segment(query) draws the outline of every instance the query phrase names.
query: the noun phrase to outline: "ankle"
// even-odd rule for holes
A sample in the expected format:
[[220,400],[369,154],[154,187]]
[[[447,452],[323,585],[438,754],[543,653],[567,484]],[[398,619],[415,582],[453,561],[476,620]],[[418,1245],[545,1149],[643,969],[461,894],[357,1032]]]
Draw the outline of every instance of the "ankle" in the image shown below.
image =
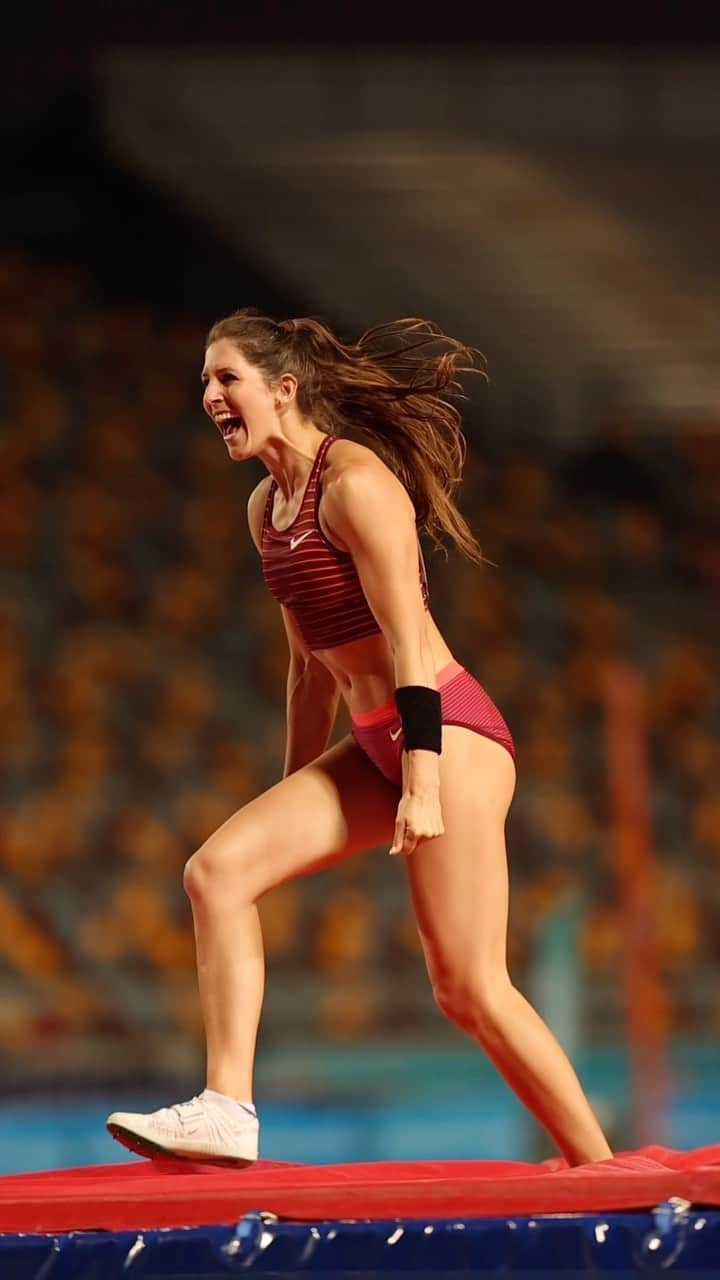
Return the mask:
[[229,1072],[209,1072],[206,1077],[206,1088],[219,1095],[236,1101],[245,1102],[252,1101],[253,1093],[251,1080],[245,1077],[234,1076]]
[[202,1097],[217,1105],[231,1110],[239,1106],[248,1113],[256,1114],[255,1107],[251,1097],[247,1098],[228,1094],[222,1091],[216,1090],[208,1086],[203,1091]]

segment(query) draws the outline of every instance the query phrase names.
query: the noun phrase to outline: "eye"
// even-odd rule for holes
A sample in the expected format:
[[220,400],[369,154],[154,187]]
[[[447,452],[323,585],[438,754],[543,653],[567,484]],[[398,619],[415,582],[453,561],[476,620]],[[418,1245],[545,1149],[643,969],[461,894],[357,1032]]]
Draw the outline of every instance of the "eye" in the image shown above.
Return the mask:
[[231,373],[225,373],[220,376],[220,380],[223,385],[231,381],[237,380],[236,379],[235,375]]

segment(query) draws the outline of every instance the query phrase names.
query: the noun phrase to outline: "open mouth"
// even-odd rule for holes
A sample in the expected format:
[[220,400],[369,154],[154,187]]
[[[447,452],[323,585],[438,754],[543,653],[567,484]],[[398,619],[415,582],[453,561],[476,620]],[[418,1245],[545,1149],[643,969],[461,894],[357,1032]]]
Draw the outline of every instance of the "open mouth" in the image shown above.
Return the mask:
[[221,433],[226,441],[232,436],[240,429],[245,427],[244,421],[241,417],[229,416],[215,421]]

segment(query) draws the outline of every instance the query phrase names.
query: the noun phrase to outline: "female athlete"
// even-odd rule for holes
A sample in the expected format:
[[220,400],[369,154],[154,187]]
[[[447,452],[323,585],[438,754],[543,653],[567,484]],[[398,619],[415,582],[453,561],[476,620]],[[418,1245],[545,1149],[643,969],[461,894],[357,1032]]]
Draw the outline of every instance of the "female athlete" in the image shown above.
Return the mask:
[[[474,1038],[572,1165],[609,1158],[612,1154],[568,1059],[551,1032],[511,981],[506,966],[508,880],[504,828],[515,785],[513,741],[501,715],[477,681],[455,660],[431,614],[418,530],[449,536],[463,554],[481,562],[480,549],[453,500],[466,454],[460,415],[449,397],[460,390],[458,375],[472,372],[474,352],[424,320],[403,320],[370,330],[354,344],[344,344],[321,322],[309,318],[277,322],[247,308],[213,325],[206,343],[203,404],[233,462],[259,457],[268,471],[249,497],[248,520],[268,588],[279,602],[288,642],[287,743],[283,779],[230,817],[187,862],[184,883],[192,904],[200,995],[207,1041],[207,1086],[199,1096],[146,1115],[116,1112],[106,1121],[113,1136],[137,1153],[245,1164],[258,1158],[258,1119],[252,1101],[253,1058],[264,987],[263,950],[256,901],[267,891],[294,876],[313,872],[387,841],[392,854],[404,856],[416,919],[434,997],[443,1012]],[[340,696],[349,710],[352,732],[328,749]]]

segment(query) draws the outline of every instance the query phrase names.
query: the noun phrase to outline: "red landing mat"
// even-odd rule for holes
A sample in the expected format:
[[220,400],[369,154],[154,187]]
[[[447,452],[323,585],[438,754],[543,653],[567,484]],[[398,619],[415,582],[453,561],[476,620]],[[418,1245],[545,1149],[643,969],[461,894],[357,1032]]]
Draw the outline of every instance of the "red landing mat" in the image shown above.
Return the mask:
[[534,1164],[509,1161],[439,1161],[385,1162],[314,1166],[260,1161],[250,1169],[234,1171],[199,1163],[139,1159],[126,1163],[0,1177],[0,1232],[56,1232],[80,1229],[116,1230],[232,1223],[250,1210],[265,1210],[289,1219],[465,1217],[645,1209],[676,1195],[696,1205],[720,1206],[720,1144],[685,1152],[656,1146],[619,1154],[611,1160],[569,1169],[561,1158]]

